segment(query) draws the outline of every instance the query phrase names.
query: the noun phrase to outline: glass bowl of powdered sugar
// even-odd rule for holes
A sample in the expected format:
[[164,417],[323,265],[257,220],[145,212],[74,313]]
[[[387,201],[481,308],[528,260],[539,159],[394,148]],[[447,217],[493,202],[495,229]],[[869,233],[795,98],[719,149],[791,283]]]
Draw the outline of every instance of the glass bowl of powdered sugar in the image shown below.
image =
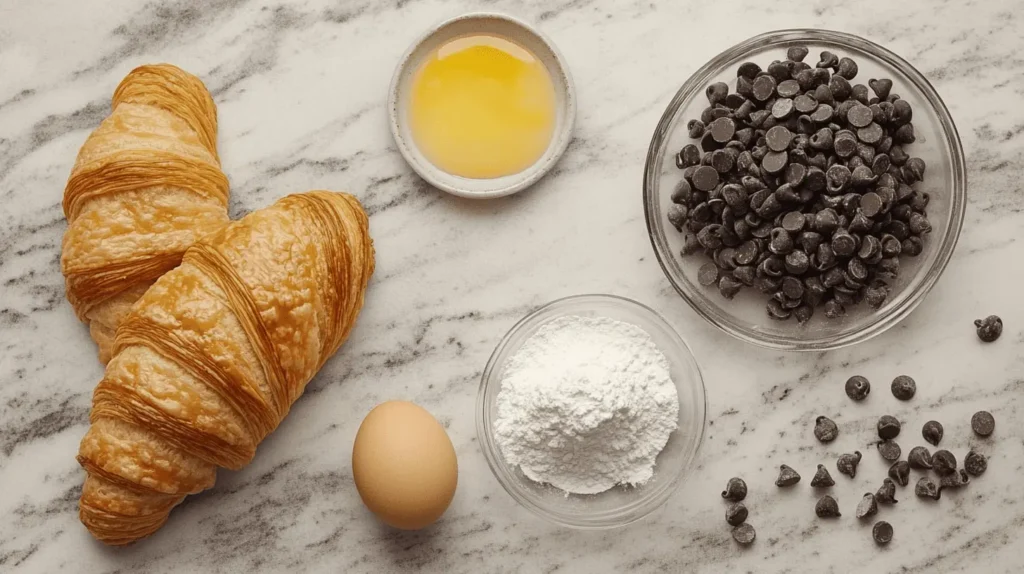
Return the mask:
[[705,390],[700,370],[688,346],[664,319],[650,308],[629,299],[608,295],[581,295],[553,301],[530,314],[515,325],[498,344],[483,373],[478,399],[477,431],[487,461],[502,487],[518,502],[536,514],[564,526],[593,529],[618,527],[640,520],[662,505],[682,482],[693,465],[704,436],[706,417]]

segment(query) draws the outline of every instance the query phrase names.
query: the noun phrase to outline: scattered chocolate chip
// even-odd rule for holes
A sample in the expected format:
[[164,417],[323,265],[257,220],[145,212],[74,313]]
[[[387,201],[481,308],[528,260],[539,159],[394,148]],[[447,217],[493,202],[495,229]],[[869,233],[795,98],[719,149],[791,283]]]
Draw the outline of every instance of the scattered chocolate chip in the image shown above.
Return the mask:
[[917,469],[930,469],[933,467],[932,460],[932,456],[929,450],[925,447],[921,446],[913,447],[908,455],[908,462],[911,467]]
[[780,465],[780,471],[778,479],[776,481],[776,486],[781,487],[788,487],[797,484],[800,480],[800,475],[793,469],[787,465]]
[[987,411],[979,411],[972,416],[971,423],[972,430],[979,436],[984,437],[988,437],[994,432],[995,426],[995,421],[993,415]]
[[811,481],[811,486],[816,488],[829,487],[836,485],[834,481],[827,469],[824,465],[818,463],[815,475]]
[[855,401],[860,401],[867,397],[870,392],[870,383],[864,376],[852,376],[847,381],[845,385],[845,390],[848,397]]
[[734,528],[732,532],[732,536],[736,542],[744,546],[750,545],[756,539],[756,533],[753,527],[749,523],[744,523]]
[[915,487],[915,494],[921,498],[930,498],[936,500],[940,499],[941,491],[936,483],[929,477],[920,478]]
[[991,315],[985,318],[974,321],[978,338],[984,342],[993,342],[999,338],[1002,333],[1003,325],[1001,318],[995,315]]
[[987,461],[986,457],[974,451],[970,451],[965,458],[964,465],[966,472],[974,476],[978,476],[984,473],[987,469]]
[[877,545],[886,545],[891,542],[894,533],[892,525],[885,521],[879,521],[872,527],[872,536]]
[[744,480],[737,477],[735,477],[728,480],[726,489],[722,491],[721,496],[725,499],[730,501],[737,502],[744,500],[747,494],[747,486]]
[[[820,442],[825,443],[833,441],[838,436],[838,428],[835,422],[825,416],[819,416],[816,420],[816,424],[813,432],[815,436]],[[802,295],[803,286],[797,279],[796,284],[800,286],[801,293],[797,294],[795,298],[799,299]],[[793,279],[787,276],[783,283],[785,290],[786,279]]]
[[886,460],[892,462],[899,460],[901,453],[901,448],[895,441],[889,440],[883,440],[878,443],[877,448],[881,456]]
[[931,460],[932,466],[937,475],[944,476],[956,471],[957,465],[957,461],[954,455],[949,450],[938,450],[932,455]]
[[852,454],[842,454],[837,461],[837,467],[839,472],[852,478],[855,478],[856,474],[856,470],[863,455],[858,451],[856,451]]
[[910,464],[906,461],[897,461],[888,469],[888,476],[898,484],[901,486],[906,486],[909,484]]
[[738,526],[745,522],[748,515],[748,510],[742,502],[736,502],[728,506],[726,512],[726,519],[727,523],[733,526]]
[[913,378],[906,375],[900,375],[895,378],[892,383],[891,388],[893,394],[897,399],[905,401],[912,399],[916,392],[916,383]]
[[923,425],[922,432],[923,438],[928,442],[934,446],[937,446],[943,437],[944,430],[942,424],[936,421],[932,420],[927,422]]
[[871,493],[865,493],[858,505],[856,509],[856,517],[860,519],[877,514],[878,509],[878,505],[874,495]]
[[817,502],[815,506],[815,513],[820,518],[833,518],[840,517],[841,515],[838,504],[835,498],[830,495],[823,495]]
[[960,469],[960,470],[941,477],[939,484],[940,490],[951,488],[956,489],[968,485],[970,482],[970,477],[964,469]]
[[893,480],[889,478],[885,478],[882,485],[875,494],[876,501],[881,504],[894,504],[898,502],[895,496],[896,489]]
[[880,438],[884,440],[894,439],[900,434],[901,428],[900,422],[894,417],[890,415],[884,415],[879,418],[877,425],[877,431]]

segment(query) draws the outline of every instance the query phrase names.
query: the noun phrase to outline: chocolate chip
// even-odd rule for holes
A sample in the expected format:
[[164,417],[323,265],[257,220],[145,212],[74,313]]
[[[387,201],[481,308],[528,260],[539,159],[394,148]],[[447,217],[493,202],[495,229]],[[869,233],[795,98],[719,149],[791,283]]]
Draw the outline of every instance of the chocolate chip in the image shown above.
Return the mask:
[[771,75],[762,75],[757,77],[753,81],[753,85],[752,96],[758,101],[763,102],[769,99],[774,94],[776,86],[776,81]]
[[819,104],[811,95],[805,94],[797,96],[793,99],[794,108],[801,114],[811,114],[816,110]]
[[901,428],[900,422],[894,417],[890,415],[884,415],[879,418],[877,425],[877,431],[880,438],[884,440],[894,439],[900,434]]
[[875,93],[880,100],[884,100],[888,97],[893,84],[893,82],[889,79],[872,79],[868,81],[868,85]]
[[941,477],[939,485],[941,490],[949,488],[960,488],[970,484],[970,477],[964,469],[960,470]]
[[973,451],[970,451],[965,458],[964,464],[966,472],[973,476],[978,476],[984,473],[987,469],[987,460],[984,456]]
[[890,543],[894,534],[893,528],[890,523],[883,521],[879,521],[872,527],[872,536],[877,545],[886,545]]
[[948,450],[938,450],[932,455],[931,460],[932,466],[937,475],[944,476],[950,474],[956,471],[957,463],[955,456]]
[[788,161],[788,155],[782,151],[769,151],[765,156],[761,163],[762,169],[768,173],[774,174],[782,171],[785,167]]
[[858,66],[855,61],[847,57],[842,57],[839,61],[836,73],[833,77],[834,79],[837,75],[846,80],[851,80],[855,78],[858,72]]
[[786,487],[796,485],[800,480],[800,475],[793,469],[787,465],[780,465],[780,471],[779,476],[776,481],[776,486],[781,487]]
[[[838,434],[838,428],[834,421],[825,416],[819,416],[816,420],[816,424],[814,430],[815,437],[822,443],[828,443],[834,441]],[[801,298],[804,286],[796,279],[796,283],[800,288],[800,293],[790,298]],[[795,278],[788,277],[783,280],[784,291],[785,289],[786,281]],[[791,296],[787,292],[786,296]]]
[[748,516],[748,510],[742,502],[736,502],[727,506],[726,515],[726,519],[727,523],[733,526],[738,526],[744,523]]
[[729,153],[725,150],[717,150],[712,153],[711,160],[711,166],[722,175],[726,174],[734,168],[735,164],[735,156]]
[[860,519],[877,514],[878,510],[878,505],[874,495],[871,493],[865,493],[858,505],[856,509],[856,517]]
[[1003,323],[1000,317],[993,315],[988,316],[988,317],[974,321],[978,338],[982,341],[988,343],[996,341],[1001,336],[1003,329]]
[[851,454],[842,454],[837,461],[837,467],[840,473],[847,475],[851,478],[855,478],[856,474],[856,470],[862,457],[860,451],[856,451]]
[[792,132],[783,126],[775,126],[768,130],[765,136],[766,143],[769,149],[776,152],[781,152],[786,150],[789,146],[793,138]]
[[943,437],[944,431],[943,426],[938,422],[933,420],[927,422],[923,425],[922,432],[923,438],[928,442],[934,446],[937,446]]
[[941,496],[941,492],[937,484],[931,479],[927,477],[920,478],[915,487],[915,494],[921,498],[929,498],[937,501]]
[[859,376],[852,376],[847,381],[845,385],[846,394],[853,400],[860,401],[867,397],[870,392],[870,383],[865,377]]
[[732,299],[739,293],[743,286],[741,282],[729,275],[724,275],[720,277],[718,285],[720,294],[727,299]]
[[913,448],[908,455],[908,463],[912,468],[921,469],[931,469],[933,466],[931,453],[926,447],[918,446]]
[[809,52],[807,48],[803,46],[793,46],[787,49],[787,59],[796,62],[802,62]]
[[891,386],[891,390],[894,396],[898,399],[904,401],[912,399],[916,392],[916,383],[913,378],[906,375],[900,375],[893,380]]
[[815,513],[820,518],[834,518],[841,517],[841,515],[838,504],[835,498],[830,495],[823,495],[817,502],[815,506]]
[[719,277],[719,268],[713,263],[704,263],[698,270],[698,282],[704,286],[709,286],[717,284]]
[[[834,113],[834,108],[830,105],[826,103],[820,103],[810,115],[811,120],[818,123],[826,123],[832,120]],[[822,86],[818,86],[826,90],[829,88]]]
[[727,117],[722,117],[713,121],[708,127],[715,141],[721,144],[729,142],[735,133],[736,127],[735,122],[731,119]]
[[702,191],[711,191],[717,186],[720,180],[718,172],[713,168],[709,166],[699,166],[694,172],[692,180],[693,186]]
[[885,440],[878,443],[877,448],[882,458],[888,461],[893,462],[897,461],[901,455],[901,448],[895,441],[889,440]]
[[744,523],[734,528],[732,532],[732,536],[736,542],[744,546],[752,544],[756,538],[756,533],[754,528],[748,523]]
[[891,478],[885,478],[882,485],[875,494],[876,501],[881,504],[895,504],[899,502],[895,497],[895,484]]
[[869,108],[862,104],[857,104],[850,108],[846,115],[847,117],[847,121],[853,126],[859,128],[863,128],[868,126],[872,123],[874,118],[873,114]]
[[991,413],[987,411],[978,411],[972,416],[971,423],[972,430],[979,436],[983,437],[987,437],[994,433],[995,425],[995,419]]
[[821,464],[817,464],[817,471],[811,482],[811,486],[817,488],[830,487],[835,485],[835,482],[825,466]]
[[744,480],[738,477],[732,477],[727,483],[726,489],[721,492],[722,498],[730,501],[737,502],[744,500],[747,494],[747,486]]
[[888,469],[888,475],[890,478],[901,486],[906,486],[909,484],[910,464],[906,461],[897,461]]
[[787,118],[794,110],[793,100],[786,98],[778,98],[771,107],[772,116],[779,120]]

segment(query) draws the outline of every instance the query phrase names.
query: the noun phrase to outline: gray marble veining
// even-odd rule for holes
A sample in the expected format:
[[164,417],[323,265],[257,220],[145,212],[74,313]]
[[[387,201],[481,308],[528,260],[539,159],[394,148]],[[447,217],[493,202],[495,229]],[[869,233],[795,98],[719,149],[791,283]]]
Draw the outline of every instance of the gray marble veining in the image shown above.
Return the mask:
[[[9,572],[328,572],[691,572],[1021,572],[1020,539],[1024,533],[1024,365],[1023,246],[1024,84],[1024,1],[734,2],[338,0],[49,1],[0,3],[0,516],[0,571]],[[64,223],[59,201],[78,147],[107,113],[112,89],[133,66],[161,60],[178,64],[206,81],[219,107],[221,156],[233,189],[231,213],[235,218],[287,193],[317,188],[350,190],[366,204],[378,252],[378,268],[356,330],[244,471],[220,473],[216,488],[187,500],[158,534],[129,548],[111,549],[94,542],[76,518],[82,472],[73,458],[86,427],[91,391],[102,372],[92,343],[66,302],[58,262]],[[971,192],[964,232],[951,264],[931,295],[911,317],[881,337],[850,349],[820,354],[784,354],[747,347],[706,325],[672,292],[651,253],[639,195],[643,162],[654,126],[678,85],[702,63],[737,41],[766,30],[802,26],[845,30],[884,44],[913,63],[935,84],[957,123],[967,156]],[[492,478],[475,439],[474,408],[479,376],[494,345],[520,316],[550,299],[582,292],[610,292],[635,298],[663,312],[695,349],[708,383],[709,427],[698,468],[664,508],[640,523],[613,532],[577,532],[549,525],[516,505]],[[580,94],[576,136],[556,170],[530,191],[502,200],[471,203],[426,187],[402,161],[387,131],[384,101],[394,62],[428,23],[472,9],[499,9],[539,22],[569,61]],[[460,457],[460,484],[454,503],[439,525],[418,533],[397,533],[379,525],[360,503],[350,478],[350,447],[360,419],[377,402],[398,398],[417,401],[445,423]],[[932,417],[946,424],[945,446],[961,458],[972,447],[990,456],[989,471],[966,489],[927,504],[900,488],[900,503],[879,513],[896,527],[893,544],[879,551],[852,511],[863,492],[876,490],[886,467],[868,443],[877,417],[887,411],[905,421],[904,451],[918,442],[921,424]],[[834,473],[843,520],[816,520],[809,482],[816,465],[858,448],[866,454],[854,481]],[[748,503],[759,537],[753,548],[740,549],[731,541],[718,491],[735,473],[748,478]],[[991,313],[1002,314],[1007,330],[996,345],[978,344],[970,321]],[[864,374],[876,384],[867,402],[850,406],[841,385],[852,374]],[[916,400],[898,404],[887,392],[888,380],[904,372],[920,382]],[[815,417],[824,412],[836,419],[841,436],[825,449],[810,438]],[[968,432],[971,413],[991,409],[999,424],[993,438],[979,441]],[[781,461],[803,473],[803,487],[780,492],[772,485]]]

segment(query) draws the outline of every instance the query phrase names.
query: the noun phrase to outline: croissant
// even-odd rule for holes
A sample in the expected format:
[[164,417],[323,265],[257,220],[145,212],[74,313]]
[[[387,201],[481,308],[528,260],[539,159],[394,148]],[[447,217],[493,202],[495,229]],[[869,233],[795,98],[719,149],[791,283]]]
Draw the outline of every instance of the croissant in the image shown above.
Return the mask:
[[221,171],[216,148],[217,117],[214,102],[200,79],[178,68],[167,64],[138,67],[125,77],[113,95],[111,115],[89,136],[79,153],[64,192],[63,209],[69,226],[63,238],[61,264],[67,296],[79,319],[89,324],[91,337],[98,343],[100,359],[107,363],[116,327],[133,304],[157,278],[180,263],[183,253],[199,237],[227,224],[228,180]]
[[167,519],[170,510],[187,496],[214,486],[216,467],[239,469],[251,460],[260,441],[276,428],[312,377],[346,339],[363,304],[365,288],[376,263],[366,215],[357,199],[347,194],[317,191],[288,196],[207,236],[186,251],[181,266],[160,277],[131,310],[118,329],[104,377],[94,391],[89,430],[80,444],[78,460],[87,472],[79,504],[80,519],[96,538],[108,544],[125,544],[155,532]]

